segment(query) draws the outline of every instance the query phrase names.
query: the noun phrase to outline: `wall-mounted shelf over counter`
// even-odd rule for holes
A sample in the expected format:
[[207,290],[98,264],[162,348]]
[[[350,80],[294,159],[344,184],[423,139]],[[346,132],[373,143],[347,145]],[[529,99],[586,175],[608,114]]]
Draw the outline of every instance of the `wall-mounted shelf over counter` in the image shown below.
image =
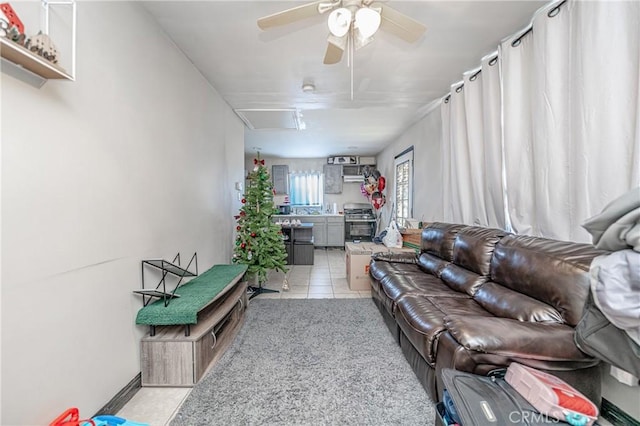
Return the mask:
[[74,78],[63,69],[45,59],[33,53],[14,42],[5,38],[0,38],[0,56],[5,59],[22,68],[45,79],[61,79],[74,80]]
[[[12,37],[0,37],[0,55],[2,62],[2,72],[38,88],[50,79],[75,81],[76,63],[76,3],[72,0],[42,0],[41,4],[44,15],[44,26],[38,33],[38,28],[22,28],[20,20],[14,15],[13,31],[19,31],[20,37],[14,33]],[[57,50],[64,52],[63,58],[67,58],[64,67],[50,61],[13,40],[30,40],[39,39],[42,44],[43,37],[49,40],[51,13],[49,9],[53,6],[63,8],[67,12],[60,10],[54,17],[58,25],[51,25],[55,31],[52,37],[57,44],[62,43],[62,49]],[[46,43],[44,49],[41,44],[39,54],[45,49],[44,56],[48,55],[46,49],[53,47],[55,52],[55,45]],[[19,6],[27,8],[26,13],[29,17],[29,7],[34,3],[30,2],[23,2]],[[66,71],[67,66],[70,71]],[[53,56],[58,57],[57,53]]]

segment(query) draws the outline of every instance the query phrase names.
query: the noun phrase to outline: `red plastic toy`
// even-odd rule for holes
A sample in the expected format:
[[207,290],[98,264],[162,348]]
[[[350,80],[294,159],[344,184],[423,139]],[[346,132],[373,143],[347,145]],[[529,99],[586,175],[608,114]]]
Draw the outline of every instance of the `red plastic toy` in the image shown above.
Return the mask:
[[24,34],[24,26],[22,22],[17,15],[12,7],[9,3],[0,3],[0,9],[4,14],[8,20],[11,26],[15,26],[18,30],[20,34]]
[[69,408],[54,420],[50,424],[49,426],[79,426],[83,425],[88,424],[95,426],[95,422],[90,419],[79,420],[79,412],[78,408]]

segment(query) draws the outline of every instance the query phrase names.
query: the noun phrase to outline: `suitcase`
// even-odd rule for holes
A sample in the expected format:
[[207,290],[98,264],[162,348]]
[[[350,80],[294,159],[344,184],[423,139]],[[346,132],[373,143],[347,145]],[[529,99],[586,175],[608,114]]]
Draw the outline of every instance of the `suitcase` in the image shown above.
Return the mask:
[[515,425],[522,426],[561,425],[566,423],[547,416],[539,412],[510,385],[504,379],[505,369],[489,376],[481,376],[446,368],[442,372],[442,379],[445,387],[454,402],[461,426],[510,426]]

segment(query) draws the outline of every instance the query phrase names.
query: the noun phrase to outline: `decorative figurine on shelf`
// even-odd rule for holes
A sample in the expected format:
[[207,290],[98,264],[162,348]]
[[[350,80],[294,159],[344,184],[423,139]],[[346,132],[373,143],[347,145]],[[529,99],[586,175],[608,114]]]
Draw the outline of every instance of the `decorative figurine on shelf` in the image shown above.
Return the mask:
[[37,35],[28,40],[25,45],[26,48],[53,63],[57,65],[58,59],[58,52],[56,47],[48,35],[44,34],[40,31]]

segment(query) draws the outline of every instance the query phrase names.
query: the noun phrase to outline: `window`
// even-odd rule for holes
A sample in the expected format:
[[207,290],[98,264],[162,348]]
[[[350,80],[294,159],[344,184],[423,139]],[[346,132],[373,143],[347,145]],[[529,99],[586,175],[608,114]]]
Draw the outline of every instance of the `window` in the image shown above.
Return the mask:
[[291,188],[290,189],[291,205],[298,206],[322,206],[323,202],[323,196],[324,190],[322,173],[318,172],[292,172],[290,175]]
[[395,157],[394,165],[395,185],[395,214],[398,225],[404,226],[407,219],[412,217],[412,196],[413,164],[413,147],[411,147]]

